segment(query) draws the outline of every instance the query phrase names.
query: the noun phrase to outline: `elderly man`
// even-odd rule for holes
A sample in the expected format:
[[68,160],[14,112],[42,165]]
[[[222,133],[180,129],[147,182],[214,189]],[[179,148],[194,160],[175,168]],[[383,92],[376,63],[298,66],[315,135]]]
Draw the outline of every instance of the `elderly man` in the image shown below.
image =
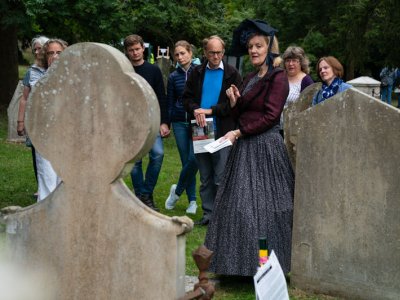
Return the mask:
[[[201,128],[206,126],[206,118],[213,118],[214,130],[216,139],[223,136],[229,131],[235,129],[235,125],[233,120],[230,115],[230,109],[229,100],[226,95],[226,90],[233,84],[237,86],[241,85],[242,79],[238,71],[233,67],[227,64],[222,61],[225,49],[225,43],[219,36],[212,36],[207,39],[204,47],[206,60],[202,65],[196,67],[189,76],[183,95],[183,100],[186,110]],[[201,185],[200,188],[200,195],[202,203],[203,215],[202,219],[196,222],[197,225],[207,225],[211,219],[217,189],[222,179],[225,165],[230,151],[230,146],[213,153],[199,153],[195,154],[199,169]]]

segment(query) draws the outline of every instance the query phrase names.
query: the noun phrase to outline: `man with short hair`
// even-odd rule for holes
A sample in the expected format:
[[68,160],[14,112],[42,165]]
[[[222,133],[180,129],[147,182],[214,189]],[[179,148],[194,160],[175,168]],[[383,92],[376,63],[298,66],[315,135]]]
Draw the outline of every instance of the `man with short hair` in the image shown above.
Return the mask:
[[[241,85],[242,79],[238,71],[233,67],[227,64],[222,61],[225,49],[225,43],[220,37],[213,35],[206,40],[205,49],[206,61],[201,65],[196,67],[190,74],[182,97],[185,105],[186,111],[192,115],[198,125],[202,127],[206,125],[206,117],[212,117],[214,121],[215,139],[222,137],[229,131],[235,129],[235,124],[230,114],[230,102],[226,95],[226,90],[233,84],[237,86]],[[198,225],[207,225],[211,219],[214,202],[218,187],[222,179],[225,165],[230,151],[230,147],[226,147],[214,153],[199,153],[195,154],[199,169],[201,185],[200,188],[200,194],[202,202],[203,216],[201,220],[194,223]]]
[[152,148],[149,153],[149,161],[145,176],[143,175],[142,160],[136,162],[131,172],[131,176],[132,182],[136,196],[145,204],[154,210],[158,211],[153,199],[153,192],[161,169],[164,153],[162,138],[169,136],[170,132],[164,84],[161,70],[157,67],[144,60],[144,54],[145,48],[143,39],[138,35],[134,34],[126,37],[124,41],[124,49],[126,55],[132,64],[136,73],[143,77],[153,89],[157,97],[160,106],[161,118],[160,131]]

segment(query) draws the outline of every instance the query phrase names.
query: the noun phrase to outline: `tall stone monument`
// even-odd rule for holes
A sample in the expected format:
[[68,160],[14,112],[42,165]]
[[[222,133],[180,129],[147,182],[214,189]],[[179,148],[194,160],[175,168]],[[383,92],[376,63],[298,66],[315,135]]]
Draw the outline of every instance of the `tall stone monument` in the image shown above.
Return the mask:
[[350,299],[400,299],[400,160],[396,158],[400,150],[400,142],[398,130],[400,126],[400,111],[364,93],[352,88],[329,99],[322,103],[293,115],[289,122],[291,139],[295,143],[296,165],[296,181],[294,205],[291,282],[297,287],[328,294],[337,295]]
[[169,54],[169,47],[165,48],[160,48],[160,46],[158,46],[157,52],[156,63],[159,67],[161,70],[164,82],[165,91],[167,91],[168,78],[171,70],[171,62]]
[[191,230],[193,223],[188,217],[168,217],[155,212],[140,202],[127,187],[121,178],[131,168],[134,161],[149,151],[155,139],[159,127],[160,115],[157,99],[152,89],[144,79],[135,73],[129,61],[121,52],[107,45],[92,43],[80,43],[67,48],[61,55],[59,60],[37,84],[31,93],[27,117],[27,130],[37,150],[50,161],[63,182],[45,200],[9,216],[7,222],[7,245],[10,259],[29,268],[40,267],[51,274],[56,291],[55,299],[175,299],[184,296],[185,258],[185,233]]
[[[297,126],[296,116],[301,112],[311,107],[313,95],[321,88],[321,83],[315,83],[305,88],[297,101],[289,103],[289,104],[284,110],[284,124],[283,122],[285,140],[284,140],[292,165],[294,171],[296,167],[296,149],[295,145],[297,142],[297,136],[296,132]],[[293,127],[294,132],[291,131]]]
[[347,83],[352,85],[355,88],[373,97],[380,99],[380,86],[381,82],[370,77],[366,76],[363,76],[356,78],[349,81]]
[[17,132],[17,125],[19,108],[19,104],[22,97],[24,87],[22,83],[22,81],[19,81],[17,85],[14,93],[9,105],[7,109],[8,123],[8,132],[7,141],[12,142],[24,142],[26,138],[25,136],[19,136]]

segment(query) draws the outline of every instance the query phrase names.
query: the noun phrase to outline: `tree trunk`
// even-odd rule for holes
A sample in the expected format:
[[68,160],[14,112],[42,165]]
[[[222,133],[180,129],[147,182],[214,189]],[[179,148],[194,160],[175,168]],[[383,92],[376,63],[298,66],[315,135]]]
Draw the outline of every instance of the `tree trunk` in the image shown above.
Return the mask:
[[348,62],[346,66],[345,75],[345,80],[347,81],[353,79],[354,79],[355,73],[355,67],[354,60],[352,57]]
[[0,28],[0,36],[2,37],[2,41],[0,45],[0,110],[6,109],[11,101],[14,91],[18,82],[18,50],[17,29],[14,25],[13,27]]

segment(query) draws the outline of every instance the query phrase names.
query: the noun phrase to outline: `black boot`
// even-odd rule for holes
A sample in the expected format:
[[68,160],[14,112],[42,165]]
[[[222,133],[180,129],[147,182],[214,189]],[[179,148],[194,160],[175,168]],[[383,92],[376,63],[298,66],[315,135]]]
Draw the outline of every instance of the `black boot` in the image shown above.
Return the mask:
[[155,206],[154,201],[152,195],[141,195],[139,198],[143,203],[152,209],[158,212],[160,210]]

